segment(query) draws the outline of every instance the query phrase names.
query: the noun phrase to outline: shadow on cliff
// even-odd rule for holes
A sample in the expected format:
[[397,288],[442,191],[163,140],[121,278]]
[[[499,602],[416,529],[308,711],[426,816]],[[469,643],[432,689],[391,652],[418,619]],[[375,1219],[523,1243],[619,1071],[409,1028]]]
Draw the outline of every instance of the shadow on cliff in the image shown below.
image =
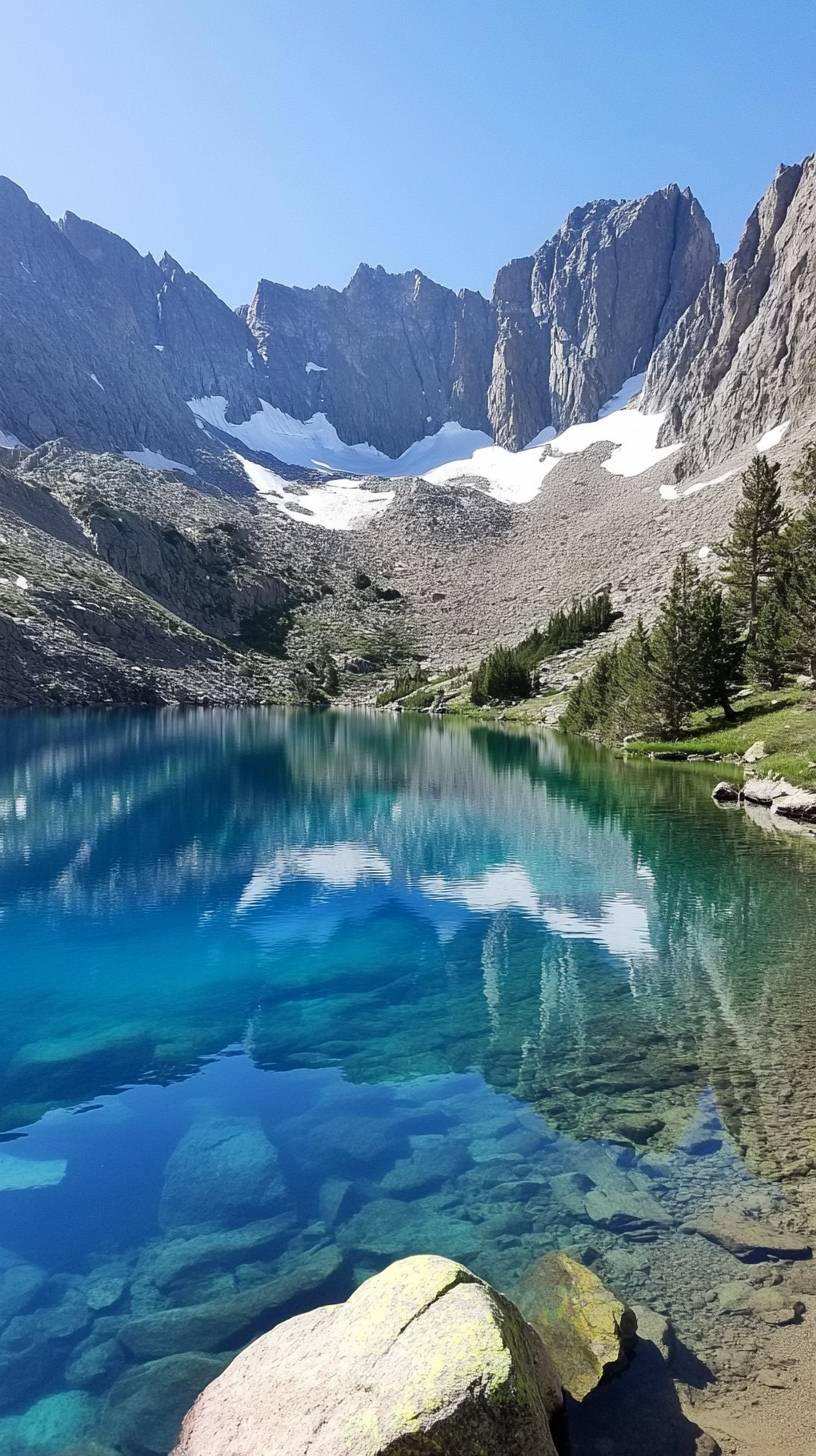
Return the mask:
[[714,1381],[711,1371],[683,1345],[677,1344],[671,1366],[667,1365],[656,1346],[650,1341],[640,1340],[628,1367],[622,1374],[601,1385],[581,1404],[568,1400],[567,1417],[567,1439],[561,1448],[567,1456],[695,1456],[702,1429],[685,1415],[680,1406],[675,1381],[700,1389]]

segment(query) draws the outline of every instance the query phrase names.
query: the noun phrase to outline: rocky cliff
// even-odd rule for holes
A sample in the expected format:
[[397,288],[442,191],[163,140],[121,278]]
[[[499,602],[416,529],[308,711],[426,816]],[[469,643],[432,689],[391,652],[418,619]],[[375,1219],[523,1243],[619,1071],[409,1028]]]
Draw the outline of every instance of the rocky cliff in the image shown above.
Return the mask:
[[800,164],[780,167],[770,186],[750,216],[734,256],[726,265],[717,265],[691,308],[671,328],[652,358],[644,388],[643,408],[669,411],[664,438],[689,441],[688,466],[710,463],[787,420],[806,417],[816,403],[816,373],[813,368],[816,322],[816,159],[813,155]]
[[488,401],[491,430],[499,443],[517,450],[548,425],[559,430],[575,422],[592,419],[628,378],[644,370],[655,348],[696,297],[719,257],[709,222],[693,194],[674,185],[634,202],[599,201],[573,211],[556,235],[531,257],[517,260],[499,271],[494,290],[497,336]]
[[246,491],[246,482],[230,471],[229,438],[197,429],[187,400],[221,395],[229,422],[247,420],[266,401],[301,420],[322,412],[348,443],[368,442],[393,457],[449,420],[490,433],[517,449],[544,427],[586,420],[640,368],[704,283],[717,255],[709,223],[693,196],[673,186],[634,203],[598,202],[577,210],[536,254],[500,269],[492,302],[469,290],[455,292],[414,271],[396,276],[362,264],[345,289],[299,289],[262,280],[250,304],[235,313],[170,257],[143,257],[126,241],[71,213],[55,224],[12,182],[0,181],[0,442],[33,445],[61,436],[83,449],[152,452],[197,474],[199,483]]

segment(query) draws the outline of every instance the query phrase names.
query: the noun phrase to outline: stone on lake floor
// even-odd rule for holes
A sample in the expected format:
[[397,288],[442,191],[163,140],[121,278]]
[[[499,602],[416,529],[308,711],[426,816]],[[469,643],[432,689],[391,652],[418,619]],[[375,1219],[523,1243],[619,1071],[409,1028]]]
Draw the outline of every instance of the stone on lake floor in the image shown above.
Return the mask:
[[46,1282],[46,1275],[40,1268],[25,1262],[13,1263],[7,1268],[0,1270],[0,1326],[5,1326],[16,1314],[23,1313],[32,1305]]
[[119,1341],[113,1338],[97,1339],[93,1332],[74,1349],[71,1358],[65,1368],[65,1380],[69,1386],[87,1390],[109,1383],[118,1374],[125,1362],[125,1353]]
[[648,1306],[638,1303],[632,1303],[631,1310],[637,1320],[637,1333],[638,1341],[646,1341],[654,1346],[664,1363],[670,1364],[675,1353],[676,1341],[676,1334],[669,1318]]
[[96,1402],[82,1391],[72,1390],[50,1395],[37,1401],[21,1414],[4,1418],[0,1424],[0,1446],[5,1451],[56,1452],[77,1448],[93,1431],[96,1415]]
[[618,1233],[664,1229],[672,1226],[672,1220],[651,1192],[647,1180],[638,1172],[623,1169],[601,1150],[581,1149],[580,1154],[582,1167],[551,1177],[550,1184],[553,1194],[566,1210],[576,1216]]
[[330,1281],[342,1267],[343,1257],[337,1246],[327,1246],[304,1258],[299,1258],[292,1268],[264,1282],[204,1303],[178,1306],[126,1321],[119,1331],[118,1337],[127,1350],[139,1360],[154,1360],[191,1350],[210,1352],[236,1347],[256,1333],[259,1327],[270,1324]]
[[560,1381],[540,1340],[510,1301],[458,1264],[432,1254],[400,1260],[359,1287],[345,1304],[317,1309],[281,1325],[249,1346],[201,1395],[185,1419],[174,1456],[241,1456],[247,1452],[274,1450],[278,1456],[384,1456],[410,1452],[412,1456],[509,1456],[556,1456],[549,1425],[562,1406]]
[[8,1088],[17,1096],[30,1095],[34,1100],[68,1095],[75,1097],[98,1094],[101,1086],[114,1088],[123,1080],[133,1080],[153,1053],[153,1042],[143,1027],[114,1027],[107,1024],[97,1030],[82,1030],[73,1035],[50,1038],[25,1044],[15,1053],[6,1070]]
[[288,1211],[269,1219],[257,1220],[238,1228],[209,1233],[193,1234],[190,1238],[176,1237],[163,1241],[147,1252],[145,1259],[151,1280],[160,1289],[165,1289],[177,1281],[198,1274],[203,1270],[213,1267],[223,1270],[246,1261],[261,1253],[268,1255],[280,1249],[295,1230],[297,1222],[294,1212]]
[[0,1152],[0,1193],[34,1190],[56,1186],[63,1181],[67,1168],[67,1161],[63,1159],[31,1160]]
[[101,1312],[114,1308],[122,1299],[128,1287],[128,1278],[115,1266],[108,1268],[103,1266],[96,1269],[85,1279],[83,1292],[85,1300],[91,1310]]
[[554,1363],[564,1387],[577,1400],[582,1400],[608,1375],[624,1367],[637,1330],[637,1321],[632,1311],[606,1288],[597,1275],[560,1250],[537,1259],[521,1276],[514,1291],[518,1308],[540,1336]]
[[777,1230],[743,1214],[738,1210],[724,1206],[713,1209],[710,1213],[688,1219],[681,1225],[681,1233],[698,1234],[728,1251],[743,1261],[750,1262],[772,1257],[780,1259],[810,1259],[812,1252],[810,1245],[798,1236],[790,1232]]
[[164,1456],[176,1438],[184,1413],[199,1393],[224,1370],[225,1359],[194,1353],[182,1353],[137,1366],[124,1372],[109,1391],[101,1423],[112,1441],[127,1456]]
[[[278,1130],[296,1162],[307,1168],[313,1168],[324,1174],[328,1168],[364,1167],[394,1156],[396,1135],[400,1134],[392,1119],[371,1115],[354,1110],[347,1116],[327,1112],[325,1116],[305,1114],[281,1124]],[[403,1133],[405,1144],[407,1149],[407,1133]]]
[[411,1152],[408,1157],[397,1160],[391,1169],[380,1181],[381,1190],[388,1195],[409,1196],[438,1187],[443,1183],[457,1176],[470,1166],[471,1161],[466,1144],[462,1140],[441,1136],[426,1135],[411,1138]]
[[430,1249],[440,1249],[444,1257],[468,1260],[477,1258],[481,1250],[483,1236],[477,1226],[443,1209],[434,1206],[429,1198],[411,1202],[393,1198],[381,1198],[368,1203],[346,1223],[337,1228],[336,1237],[340,1246],[357,1255],[374,1255],[383,1258],[397,1258],[407,1250],[417,1254]]
[[332,1228],[343,1216],[352,1200],[354,1186],[350,1180],[334,1176],[330,1176],[322,1183],[318,1200],[318,1209],[320,1217],[328,1228]]
[[202,1225],[225,1225],[232,1228],[243,1221],[274,1213],[288,1202],[287,1190],[279,1167],[277,1151],[267,1137],[258,1117],[224,1117],[196,1121],[182,1137],[168,1160],[159,1209],[159,1225],[165,1230]]

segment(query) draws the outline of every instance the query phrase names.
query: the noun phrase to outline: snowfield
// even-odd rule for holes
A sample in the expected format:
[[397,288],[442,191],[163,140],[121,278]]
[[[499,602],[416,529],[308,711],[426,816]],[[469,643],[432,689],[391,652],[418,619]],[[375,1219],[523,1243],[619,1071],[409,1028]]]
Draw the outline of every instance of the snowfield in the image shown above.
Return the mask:
[[633,476],[646,471],[682,447],[656,445],[664,414],[643,414],[630,405],[642,386],[643,374],[631,377],[602,408],[596,421],[570,427],[557,436],[551,427],[543,431],[522,450],[515,453],[495,444],[485,432],[466,428],[451,420],[413,444],[395,460],[367,443],[345,444],[323,412],[301,422],[265,401],[249,419],[236,423],[226,419],[227,400],[219,395],[187,401],[198,424],[218,430],[254,452],[270,455],[284,463],[322,473],[326,482],[296,488],[273,470],[235,453],[254,488],[288,516],[328,528],[344,530],[359,527],[383,512],[393,499],[393,491],[379,490],[353,476],[376,476],[386,480],[419,475],[435,485],[470,479],[496,499],[516,506],[533,501],[561,459],[601,443],[611,446],[603,467],[614,475]]
[[122,451],[123,456],[136,463],[158,470],[167,470],[180,471],[191,476],[197,475],[195,469],[188,465],[172,460],[160,453],[147,448],[137,451]]

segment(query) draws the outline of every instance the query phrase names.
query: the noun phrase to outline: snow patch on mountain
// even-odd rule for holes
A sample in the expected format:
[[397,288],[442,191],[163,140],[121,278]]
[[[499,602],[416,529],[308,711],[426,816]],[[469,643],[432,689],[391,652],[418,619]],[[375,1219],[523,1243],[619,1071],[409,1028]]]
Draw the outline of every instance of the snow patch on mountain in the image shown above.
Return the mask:
[[393,499],[394,492],[373,489],[357,479],[338,479],[306,487],[286,479],[268,468],[236,454],[246,475],[257,491],[291,519],[335,530],[347,530],[360,527],[384,511]]
[[513,452],[492,444],[475,449],[470,458],[453,461],[423,473],[425,479],[434,484],[443,484],[465,477],[478,477],[486,482],[489,495],[508,504],[526,504],[537,496],[547,476],[558,464],[557,458],[544,455],[540,447],[529,447],[519,452]]
[[659,495],[665,500],[675,502],[696,494],[709,487],[720,484],[730,479],[736,474],[736,470],[731,470],[711,479],[693,483],[683,488],[669,484],[660,485]]
[[21,447],[23,442],[15,435],[0,428],[0,447],[11,449]]
[[644,372],[628,377],[615,395],[610,398],[601,408],[598,415],[599,420],[612,413],[627,406],[640,392],[646,377]]
[[196,476],[196,471],[192,467],[168,458],[159,452],[146,448],[139,451],[122,451],[124,457],[134,462],[156,470],[179,471],[191,476]]
[[552,427],[542,431],[521,451],[513,452],[495,444],[486,433],[448,420],[434,433],[414,442],[400,457],[392,459],[365,442],[351,445],[343,442],[323,412],[301,421],[265,401],[245,422],[227,420],[227,401],[222,395],[188,400],[188,405],[201,429],[207,424],[254,451],[326,475],[325,483],[293,486],[273,470],[237,455],[255,489],[289,517],[341,530],[361,526],[384,511],[394,496],[351,476],[391,479],[419,476],[438,486],[462,479],[475,481],[497,500],[518,506],[532,502],[562,458],[601,442],[611,447],[603,466],[612,474],[629,476],[641,473],[681,448],[678,444],[660,447],[656,444],[664,414],[643,414],[629,406],[642,385],[642,374],[627,380],[615,396],[603,406],[596,422],[573,426],[556,436]]
[[635,409],[625,408],[604,413],[594,422],[571,426],[551,442],[550,449],[561,456],[584,452],[591,445],[608,442],[616,447],[602,465],[609,473],[627,477],[638,475],[664,460],[681,448],[679,443],[659,447],[657,441],[665,416],[664,412],[645,414]]
[[790,427],[790,420],[785,420],[763,433],[754,446],[756,453],[763,453],[771,450],[780,444]]

